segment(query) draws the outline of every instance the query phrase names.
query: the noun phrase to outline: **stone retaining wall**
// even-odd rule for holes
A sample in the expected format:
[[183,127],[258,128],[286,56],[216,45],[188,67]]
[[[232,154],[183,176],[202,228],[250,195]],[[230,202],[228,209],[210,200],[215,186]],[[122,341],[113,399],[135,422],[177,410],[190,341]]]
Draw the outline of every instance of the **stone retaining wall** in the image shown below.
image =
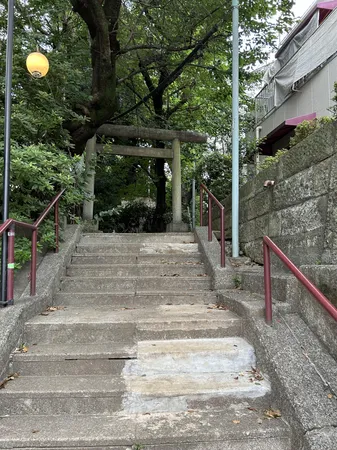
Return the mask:
[[[262,237],[267,234],[293,261],[296,265],[311,264],[337,264],[337,146],[336,139],[337,123],[325,126],[307,138],[282,157],[280,161],[269,168],[261,172],[252,180],[240,188],[240,245],[244,253],[257,263],[263,263],[262,250]],[[231,198],[227,198],[224,203],[226,210],[226,236],[231,238]],[[265,180],[275,180],[275,186],[266,188],[262,187]],[[217,226],[217,218],[213,226]]]

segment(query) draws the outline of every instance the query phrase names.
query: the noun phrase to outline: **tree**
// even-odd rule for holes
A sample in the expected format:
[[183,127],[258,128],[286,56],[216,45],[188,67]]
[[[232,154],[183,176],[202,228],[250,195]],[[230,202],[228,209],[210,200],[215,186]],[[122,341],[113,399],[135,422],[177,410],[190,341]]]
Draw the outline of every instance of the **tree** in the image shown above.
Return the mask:
[[[88,138],[92,136],[100,125],[108,121],[120,123],[194,129],[221,137],[230,131],[230,118],[228,113],[231,89],[231,12],[230,1],[224,5],[218,0],[173,0],[165,3],[154,0],[133,0],[123,3],[119,0],[70,0],[66,2],[59,0],[16,0],[15,59],[13,109],[13,136],[21,144],[46,141],[55,143],[62,150],[81,153]],[[287,28],[291,20],[290,9],[294,0],[251,1],[242,0],[240,4],[241,18],[241,93],[252,78],[251,66],[265,58],[279,31]],[[25,73],[24,58],[38,44],[51,61],[51,72],[45,80],[34,81]],[[165,210],[165,180],[164,161],[157,161],[153,163],[155,170],[153,180],[157,188],[157,203],[158,229],[162,226],[161,216]],[[4,54],[5,32],[0,37],[0,52]],[[5,31],[5,13],[0,18],[0,28]],[[0,10],[3,14],[7,3],[0,0]],[[278,20],[271,19],[278,12]]]

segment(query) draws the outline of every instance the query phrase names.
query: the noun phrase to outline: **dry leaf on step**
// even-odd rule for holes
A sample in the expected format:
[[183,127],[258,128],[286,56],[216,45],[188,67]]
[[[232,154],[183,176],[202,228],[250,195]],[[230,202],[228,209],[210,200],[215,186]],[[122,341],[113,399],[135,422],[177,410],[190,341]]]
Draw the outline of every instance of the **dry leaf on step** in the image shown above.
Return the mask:
[[281,417],[281,413],[280,410],[276,410],[270,409],[264,412],[265,417],[269,419],[276,418],[277,418]]

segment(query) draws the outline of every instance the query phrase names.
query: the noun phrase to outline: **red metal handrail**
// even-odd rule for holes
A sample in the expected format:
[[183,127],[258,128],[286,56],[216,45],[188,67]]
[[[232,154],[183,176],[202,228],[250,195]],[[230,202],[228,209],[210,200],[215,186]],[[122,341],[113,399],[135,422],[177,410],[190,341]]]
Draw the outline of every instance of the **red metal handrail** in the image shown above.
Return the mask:
[[32,233],[31,260],[30,283],[30,296],[36,296],[36,283],[37,261],[37,240],[38,228],[53,207],[54,207],[55,244],[55,252],[58,253],[59,249],[59,200],[65,190],[64,189],[52,199],[48,206],[33,224],[22,222],[12,219],[6,220],[0,227],[0,237],[4,232],[8,231],[8,243],[7,266],[7,300],[1,299],[2,304],[12,305],[14,297],[14,266],[15,262],[14,257],[15,233],[15,226],[31,229]]
[[292,262],[282,251],[269,237],[265,236],[263,239],[264,267],[265,302],[265,311],[266,323],[271,326],[272,322],[272,308],[271,285],[271,275],[270,252],[270,248],[278,257],[302,284],[337,322],[337,309],[324,295]]
[[220,236],[221,258],[221,267],[225,267],[225,234],[224,207],[208,189],[204,184],[200,184],[200,226],[203,226],[203,191],[207,192],[208,196],[208,241],[212,242],[213,233],[212,232],[212,202],[214,202],[218,207],[220,211]]

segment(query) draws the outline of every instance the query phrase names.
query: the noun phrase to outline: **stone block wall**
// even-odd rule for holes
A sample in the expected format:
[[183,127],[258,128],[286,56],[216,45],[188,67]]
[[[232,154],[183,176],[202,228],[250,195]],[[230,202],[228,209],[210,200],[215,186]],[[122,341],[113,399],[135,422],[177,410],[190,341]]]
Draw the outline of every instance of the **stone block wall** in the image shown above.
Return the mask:
[[[271,167],[261,172],[252,180],[240,188],[240,244],[242,251],[254,261],[263,264],[262,247],[262,239],[264,235],[269,236],[293,261],[298,266],[305,264],[337,264],[337,144],[336,140],[337,124],[333,123],[325,126],[294,147],[275,164]],[[224,200],[226,211],[226,236],[231,238],[231,197]],[[263,188],[264,180],[275,180],[274,187]],[[214,228],[218,225],[215,217]]]

